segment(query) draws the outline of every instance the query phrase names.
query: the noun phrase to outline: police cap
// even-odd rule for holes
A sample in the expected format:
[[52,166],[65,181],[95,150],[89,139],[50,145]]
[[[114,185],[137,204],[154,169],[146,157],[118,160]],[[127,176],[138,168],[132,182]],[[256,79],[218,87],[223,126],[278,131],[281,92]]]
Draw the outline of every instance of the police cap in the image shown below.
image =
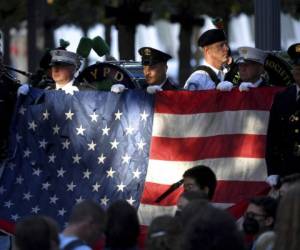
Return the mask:
[[244,63],[248,61],[252,61],[264,65],[265,59],[267,54],[262,50],[256,48],[250,47],[239,47],[238,49],[239,57],[237,63]]
[[296,43],[294,44],[289,47],[287,52],[291,59],[293,64],[298,64],[296,65],[300,64],[300,43]]
[[210,45],[217,42],[226,41],[227,39],[223,30],[221,29],[211,29],[206,31],[199,37],[198,42],[198,46],[202,47]]
[[150,66],[161,62],[166,62],[173,57],[170,56],[170,55],[159,50],[149,47],[143,47],[138,50],[138,51],[142,58],[142,65],[146,66]]
[[52,50],[51,52],[50,50],[51,57],[51,61],[50,66],[61,65],[72,65],[76,67],[76,68],[80,66],[80,56],[77,54],[76,53],[64,50]]

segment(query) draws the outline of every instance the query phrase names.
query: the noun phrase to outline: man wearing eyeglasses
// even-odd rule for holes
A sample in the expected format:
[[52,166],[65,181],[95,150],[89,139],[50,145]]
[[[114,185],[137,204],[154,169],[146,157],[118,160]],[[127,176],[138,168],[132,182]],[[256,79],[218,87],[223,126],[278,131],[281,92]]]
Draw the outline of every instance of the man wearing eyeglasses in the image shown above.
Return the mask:
[[243,229],[244,233],[249,236],[253,237],[253,242],[250,243],[249,249],[252,249],[252,247],[259,235],[265,232],[273,229],[275,222],[276,218],[277,202],[274,198],[266,196],[262,197],[256,197],[251,199],[247,209],[244,216]]

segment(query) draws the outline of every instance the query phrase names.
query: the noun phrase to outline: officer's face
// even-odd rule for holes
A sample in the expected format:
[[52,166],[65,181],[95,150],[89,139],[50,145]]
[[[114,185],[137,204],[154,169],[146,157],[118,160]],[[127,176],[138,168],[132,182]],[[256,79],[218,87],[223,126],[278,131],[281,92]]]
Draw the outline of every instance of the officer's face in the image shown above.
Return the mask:
[[264,70],[262,65],[258,63],[251,61],[246,61],[244,62],[239,64],[239,71],[240,77],[242,82],[250,82],[255,83],[260,77]]
[[156,85],[163,83],[164,80],[165,82],[166,77],[167,67],[166,63],[161,62],[150,66],[143,66],[143,71],[145,78],[146,82],[150,85]]
[[188,177],[184,177],[184,181],[183,185],[184,189],[184,192],[191,191],[199,191],[200,189],[195,180],[195,179]]
[[228,41],[220,41],[222,42],[217,42],[208,46],[207,45],[207,50],[209,55],[212,59],[220,64],[223,64],[227,62],[229,55],[228,53],[229,49],[227,42]]
[[75,70],[74,66],[70,65],[53,65],[51,69],[51,75],[54,81],[59,84],[65,84],[72,80],[74,75]]
[[292,72],[294,79],[299,86],[300,86],[300,65],[294,65],[292,71]]

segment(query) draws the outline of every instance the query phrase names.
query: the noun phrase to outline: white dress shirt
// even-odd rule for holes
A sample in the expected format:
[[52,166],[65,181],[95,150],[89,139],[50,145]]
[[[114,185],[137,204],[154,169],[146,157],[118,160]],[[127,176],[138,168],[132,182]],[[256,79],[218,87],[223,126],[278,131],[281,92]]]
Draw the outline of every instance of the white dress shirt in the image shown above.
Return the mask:
[[[216,87],[216,85],[207,72],[203,70],[195,70],[197,71],[193,72],[187,80],[184,86],[184,89],[193,90],[204,90],[215,89]],[[209,64],[205,61],[204,61],[203,65],[210,67],[216,74],[220,80],[221,81],[225,80],[224,79],[224,72],[221,70],[217,69]]]

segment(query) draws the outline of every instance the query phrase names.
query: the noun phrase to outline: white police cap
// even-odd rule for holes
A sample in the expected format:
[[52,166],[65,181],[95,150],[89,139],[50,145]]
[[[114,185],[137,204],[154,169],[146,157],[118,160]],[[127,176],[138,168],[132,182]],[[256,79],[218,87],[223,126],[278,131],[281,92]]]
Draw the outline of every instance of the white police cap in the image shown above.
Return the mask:
[[239,47],[238,49],[239,57],[237,61],[237,63],[244,63],[247,61],[253,61],[261,64],[264,65],[265,59],[267,55],[267,53],[262,50],[256,48],[250,47]]
[[51,50],[50,53],[52,58],[51,59],[50,66],[59,65],[74,65],[77,69],[80,65],[80,56],[77,54],[76,53],[64,50]]

